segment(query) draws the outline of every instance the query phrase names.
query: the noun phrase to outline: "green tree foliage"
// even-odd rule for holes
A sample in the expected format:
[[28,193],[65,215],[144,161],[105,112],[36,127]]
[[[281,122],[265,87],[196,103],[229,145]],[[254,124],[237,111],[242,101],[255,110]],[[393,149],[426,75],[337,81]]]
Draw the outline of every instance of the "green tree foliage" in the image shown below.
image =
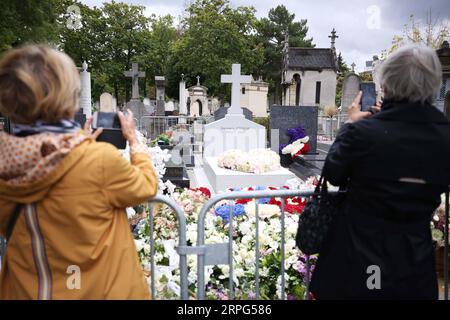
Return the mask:
[[[80,3],[68,0],[64,0],[61,4],[61,9],[59,18],[61,49],[71,56],[78,66],[84,61],[88,62],[92,78],[93,97],[97,100],[102,92],[106,91],[112,93],[117,97],[119,104],[129,100],[131,89],[131,81],[123,75],[124,71],[130,69],[133,62],[141,63],[140,69],[146,71],[151,62],[148,61],[152,34],[150,28],[151,20],[144,15],[144,7],[113,2],[105,4],[100,8],[90,8]],[[75,30],[67,27],[66,22],[70,17],[65,9],[71,4],[75,4],[81,8],[81,28]],[[145,93],[147,79],[140,80],[141,93]],[[156,61],[157,57],[152,60]]]
[[169,65],[169,94],[176,97],[178,88],[177,84],[181,74],[185,74],[190,84],[195,83],[195,76],[200,75],[202,83],[209,88],[208,94],[223,97],[229,95],[229,90],[226,90],[226,86],[220,83],[220,75],[224,73],[231,73],[231,63],[241,63],[243,73],[253,73],[257,71],[263,60],[263,53],[261,48],[257,46],[254,40],[255,26],[257,21],[254,8],[250,7],[244,7],[232,8],[228,0],[197,0],[187,8],[187,15],[182,22],[182,36],[175,42]]
[[57,34],[55,31],[56,19],[55,8],[54,1],[48,0],[2,0],[0,12],[0,52],[19,45],[30,42],[42,42],[50,44],[57,40]]
[[308,29],[306,20],[295,21],[295,14],[289,12],[284,5],[280,5],[275,8],[270,9],[267,18],[263,18],[258,21],[257,28],[257,41],[264,47],[264,63],[261,69],[261,73],[265,79],[268,79],[270,85],[269,89],[275,96],[275,101],[281,103],[281,80],[282,58],[282,53],[286,32],[287,30],[289,37],[289,46],[294,47],[314,47],[312,38],[307,39],[307,35]]
[[[129,100],[131,91],[131,80],[123,75],[124,71],[130,69],[133,62],[138,62],[140,69],[146,72],[146,78],[140,79],[141,93],[146,96],[154,96],[154,76],[159,75],[166,76],[168,97],[178,98],[178,84],[181,74],[185,74],[188,85],[196,84],[196,76],[200,75],[202,84],[208,87],[208,94],[229,100],[230,91],[228,85],[220,83],[220,75],[231,72],[231,63],[241,63],[243,73],[261,76],[270,83],[270,90],[280,99],[282,49],[286,30],[289,34],[289,46],[313,47],[312,39],[307,38],[307,20],[295,21],[295,14],[291,13],[282,5],[270,10],[267,18],[256,19],[254,7],[233,7],[228,0],[195,0],[187,8],[179,26],[175,27],[173,17],[169,15],[158,17],[145,15],[143,6],[112,1],[103,3],[100,7],[90,7],[77,0],[3,0],[0,15],[0,53],[12,47],[29,42],[43,42],[56,47],[70,55],[79,68],[84,60],[88,63],[92,79],[92,90],[93,100],[98,101],[101,92],[109,92],[116,96],[119,105]],[[68,22],[74,17],[69,8],[75,4],[80,10],[80,24],[75,29],[68,27]]]
[[336,106],[340,107],[342,99],[342,95],[343,81],[350,71],[350,70],[343,58],[341,53],[339,53],[337,59],[339,70],[338,76],[337,76],[336,97]]

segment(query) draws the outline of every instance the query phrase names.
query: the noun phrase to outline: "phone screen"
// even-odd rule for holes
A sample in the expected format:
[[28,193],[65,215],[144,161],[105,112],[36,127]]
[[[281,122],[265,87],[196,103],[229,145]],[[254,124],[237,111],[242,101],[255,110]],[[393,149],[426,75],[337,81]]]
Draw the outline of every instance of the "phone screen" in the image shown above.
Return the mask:
[[117,113],[102,112],[98,112],[97,118],[96,127],[110,128],[119,129],[121,128],[120,121],[118,117]]
[[372,106],[376,106],[376,90],[375,83],[371,82],[364,82],[360,84],[360,90],[362,91],[361,106],[361,111],[370,111]]

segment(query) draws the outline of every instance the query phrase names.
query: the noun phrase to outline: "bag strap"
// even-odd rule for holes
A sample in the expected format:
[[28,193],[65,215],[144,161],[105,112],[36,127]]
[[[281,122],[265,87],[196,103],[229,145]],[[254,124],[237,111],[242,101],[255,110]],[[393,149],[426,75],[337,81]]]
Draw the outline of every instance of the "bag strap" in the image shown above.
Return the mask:
[[5,237],[8,242],[11,237],[15,226],[20,213],[22,209],[23,205],[19,204],[17,204],[8,222],[8,224],[6,230]]

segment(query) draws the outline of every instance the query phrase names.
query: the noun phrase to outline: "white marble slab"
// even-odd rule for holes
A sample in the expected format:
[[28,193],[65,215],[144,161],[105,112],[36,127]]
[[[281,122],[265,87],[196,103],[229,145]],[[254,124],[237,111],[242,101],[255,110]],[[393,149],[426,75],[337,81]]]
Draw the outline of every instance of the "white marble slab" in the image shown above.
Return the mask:
[[217,165],[217,157],[204,157],[204,170],[208,178],[208,182],[216,193],[226,190],[227,188],[240,187],[261,186],[270,187],[268,186],[281,187],[290,179],[297,177],[287,169],[283,168],[279,170],[269,172],[260,174],[246,173],[222,168]]

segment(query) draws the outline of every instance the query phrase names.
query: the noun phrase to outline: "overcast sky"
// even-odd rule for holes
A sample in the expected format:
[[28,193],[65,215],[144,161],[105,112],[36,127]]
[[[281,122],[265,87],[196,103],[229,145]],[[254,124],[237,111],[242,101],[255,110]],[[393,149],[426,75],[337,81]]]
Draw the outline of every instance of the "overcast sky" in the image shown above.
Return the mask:
[[[431,8],[434,18],[450,18],[450,0],[307,0],[231,0],[232,6],[254,6],[258,17],[265,17],[270,9],[280,4],[284,4],[290,12],[295,13],[296,20],[307,19],[309,28],[308,36],[312,38],[317,47],[330,47],[330,41],[329,37],[332,27],[336,29],[339,37],[336,42],[336,49],[342,52],[344,58],[348,65],[355,61],[357,71],[363,71],[366,60],[371,60],[373,55],[380,55],[382,50],[388,49],[395,34],[401,35],[404,24],[408,22],[409,15],[413,13],[416,18],[425,20],[426,12]],[[124,2],[146,6],[146,13],[160,15],[171,14],[178,19],[190,0],[124,0]],[[82,2],[91,6],[99,6],[106,0],[83,0]]]

